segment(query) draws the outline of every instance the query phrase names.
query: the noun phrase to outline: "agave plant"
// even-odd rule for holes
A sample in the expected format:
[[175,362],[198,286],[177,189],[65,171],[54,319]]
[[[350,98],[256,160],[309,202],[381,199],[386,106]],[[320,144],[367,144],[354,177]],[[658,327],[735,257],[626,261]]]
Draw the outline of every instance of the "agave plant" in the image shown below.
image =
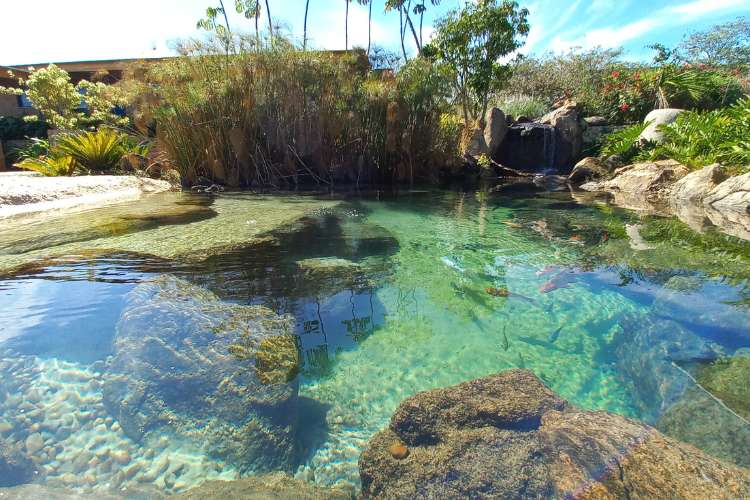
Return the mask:
[[56,176],[72,176],[78,170],[79,166],[76,161],[72,156],[65,155],[63,156],[44,156],[37,158],[27,158],[16,164],[16,167],[37,172],[45,176],[51,177]]
[[87,132],[69,135],[64,137],[55,145],[55,149],[71,157],[84,169],[90,171],[104,171],[114,169],[128,150],[126,138],[124,134],[108,128],[101,128],[94,132]]

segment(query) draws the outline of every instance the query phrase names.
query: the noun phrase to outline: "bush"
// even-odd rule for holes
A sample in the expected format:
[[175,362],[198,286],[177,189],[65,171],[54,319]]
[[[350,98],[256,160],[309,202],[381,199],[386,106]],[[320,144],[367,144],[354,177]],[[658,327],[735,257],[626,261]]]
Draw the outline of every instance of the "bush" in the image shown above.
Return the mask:
[[515,118],[524,117],[533,119],[541,117],[549,111],[550,107],[545,102],[540,99],[521,94],[513,95],[502,94],[492,98],[492,106],[496,107],[502,110],[507,116],[511,116]]
[[19,140],[23,140],[29,138],[43,138],[47,136],[47,131],[49,127],[44,121],[36,121],[28,122],[20,118],[5,116],[0,116],[0,141]]
[[732,104],[742,97],[743,91],[740,81],[733,74],[716,68],[684,66],[678,67],[669,63],[656,68],[620,69],[610,72],[600,92],[606,108],[610,109],[609,118],[614,121],[625,122],[642,121],[649,112],[655,108],[674,107],[684,109],[711,110]]
[[750,138],[747,133],[750,128],[750,98],[744,98],[729,108],[703,112],[686,112],[681,114],[673,124],[659,128],[664,134],[664,142],[660,145],[642,152],[639,157],[643,159],[674,159],[686,165],[697,168],[718,162],[739,171],[748,171],[750,166]]
[[646,123],[633,125],[607,135],[602,139],[601,154],[606,157],[618,155],[624,162],[628,162],[636,156],[640,151],[638,141],[639,137],[649,124]]
[[588,51],[571,51],[565,54],[548,53],[539,57],[523,57],[516,60],[512,66],[513,74],[505,91],[510,95],[528,96],[534,100],[543,103],[548,110],[555,102],[567,99],[575,100],[587,114],[610,116],[610,106],[601,98],[600,91],[610,73],[623,65],[619,60],[622,51],[596,48]]
[[45,176],[53,177],[54,176],[72,176],[78,170],[79,166],[73,157],[64,155],[62,156],[44,156],[37,158],[28,158],[15,165],[16,167],[37,172]]

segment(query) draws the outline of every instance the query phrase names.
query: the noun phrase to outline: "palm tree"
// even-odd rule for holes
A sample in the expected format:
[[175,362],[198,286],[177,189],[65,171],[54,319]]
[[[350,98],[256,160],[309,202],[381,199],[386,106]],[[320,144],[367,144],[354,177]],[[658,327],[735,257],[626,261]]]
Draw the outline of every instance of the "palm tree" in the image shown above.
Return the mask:
[[404,0],[385,0],[385,8],[386,12],[396,9],[399,11],[400,23],[399,31],[401,40],[401,44],[403,56],[405,61],[409,59],[408,58],[405,48],[404,37],[405,32],[404,27],[404,19],[403,14],[404,4]]
[[371,42],[372,20],[372,14],[373,0],[357,0],[358,4],[365,6],[369,4],[368,27],[368,44],[367,53],[369,57],[371,49]]
[[309,4],[309,0],[306,1],[306,2],[304,18],[304,28],[303,41],[303,50],[306,50],[307,46],[308,20]]
[[[426,5],[426,0],[421,0],[421,3],[414,7],[414,11],[415,15],[419,15],[420,19],[419,24],[419,43],[420,51],[423,46],[423,27],[424,15],[427,9]],[[441,0],[430,0],[430,3],[434,6],[439,5]]]

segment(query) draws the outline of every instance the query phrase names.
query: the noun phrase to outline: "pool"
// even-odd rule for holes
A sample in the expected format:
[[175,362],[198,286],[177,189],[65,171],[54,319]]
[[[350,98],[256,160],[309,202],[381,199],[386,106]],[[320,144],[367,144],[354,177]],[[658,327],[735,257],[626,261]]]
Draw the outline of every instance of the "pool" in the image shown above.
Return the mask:
[[[386,426],[397,405],[408,395],[517,367],[529,368],[561,396],[583,408],[609,411],[646,422],[725,460],[750,467],[750,410],[745,396],[750,378],[750,243],[715,231],[697,233],[676,219],[639,215],[594,200],[581,205],[568,194],[522,195],[430,189],[333,195],[282,195],[166,193],[138,202],[9,225],[0,235],[0,433],[4,446],[25,456],[33,472],[26,480],[91,493],[117,492],[143,498],[187,490],[209,479],[227,480],[280,469],[314,483],[358,489],[357,459],[372,435]],[[11,487],[18,478],[0,476],[0,484]]]

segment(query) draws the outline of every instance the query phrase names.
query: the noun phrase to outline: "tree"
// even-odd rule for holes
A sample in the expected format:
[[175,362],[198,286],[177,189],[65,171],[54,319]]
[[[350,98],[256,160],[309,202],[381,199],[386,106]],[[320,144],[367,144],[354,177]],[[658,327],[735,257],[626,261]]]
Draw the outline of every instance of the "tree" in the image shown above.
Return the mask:
[[528,9],[520,9],[517,2],[509,0],[477,0],[476,4],[468,1],[462,10],[453,11],[437,22],[435,37],[430,47],[425,49],[426,54],[435,58],[437,62],[447,65],[454,74],[454,90],[461,105],[465,122],[469,124],[470,120],[478,121],[482,127],[491,92],[500,90],[510,77],[511,72],[509,64],[503,63],[502,59],[520,48],[529,31]]
[[734,67],[750,65],[750,21],[743,16],[735,20],[714,26],[708,30],[694,33],[685,38],[674,51],[675,55],[684,62],[697,64],[720,65]]
[[[127,125],[128,119],[112,112],[116,107],[123,107],[127,104],[125,96],[120,88],[99,82],[95,83],[84,80],[75,85],[71,81],[69,73],[51,63],[48,67],[32,71],[28,79],[18,79],[19,88],[8,88],[0,87],[0,94],[26,94],[35,109],[41,113],[45,121],[59,129],[69,130],[84,127],[93,123],[103,123],[111,125]],[[37,116],[25,117],[26,120],[36,120]]]
[[273,27],[271,13],[268,0],[265,0],[266,11],[268,19],[269,29],[269,34],[272,38],[273,36]]
[[[423,46],[423,35],[424,15],[427,10],[426,4],[426,0],[421,0],[420,3],[415,6],[413,10],[414,14],[419,16],[419,33],[418,46],[420,54]],[[440,0],[430,0],[431,5],[436,6],[440,4]]]
[[348,51],[348,29],[349,9],[349,5],[351,1],[352,0],[345,0],[346,5],[345,24],[345,50]]
[[372,11],[374,0],[360,0],[360,2],[364,2],[363,4],[369,5],[368,22],[368,41],[367,54],[369,58],[371,52],[372,40]]

